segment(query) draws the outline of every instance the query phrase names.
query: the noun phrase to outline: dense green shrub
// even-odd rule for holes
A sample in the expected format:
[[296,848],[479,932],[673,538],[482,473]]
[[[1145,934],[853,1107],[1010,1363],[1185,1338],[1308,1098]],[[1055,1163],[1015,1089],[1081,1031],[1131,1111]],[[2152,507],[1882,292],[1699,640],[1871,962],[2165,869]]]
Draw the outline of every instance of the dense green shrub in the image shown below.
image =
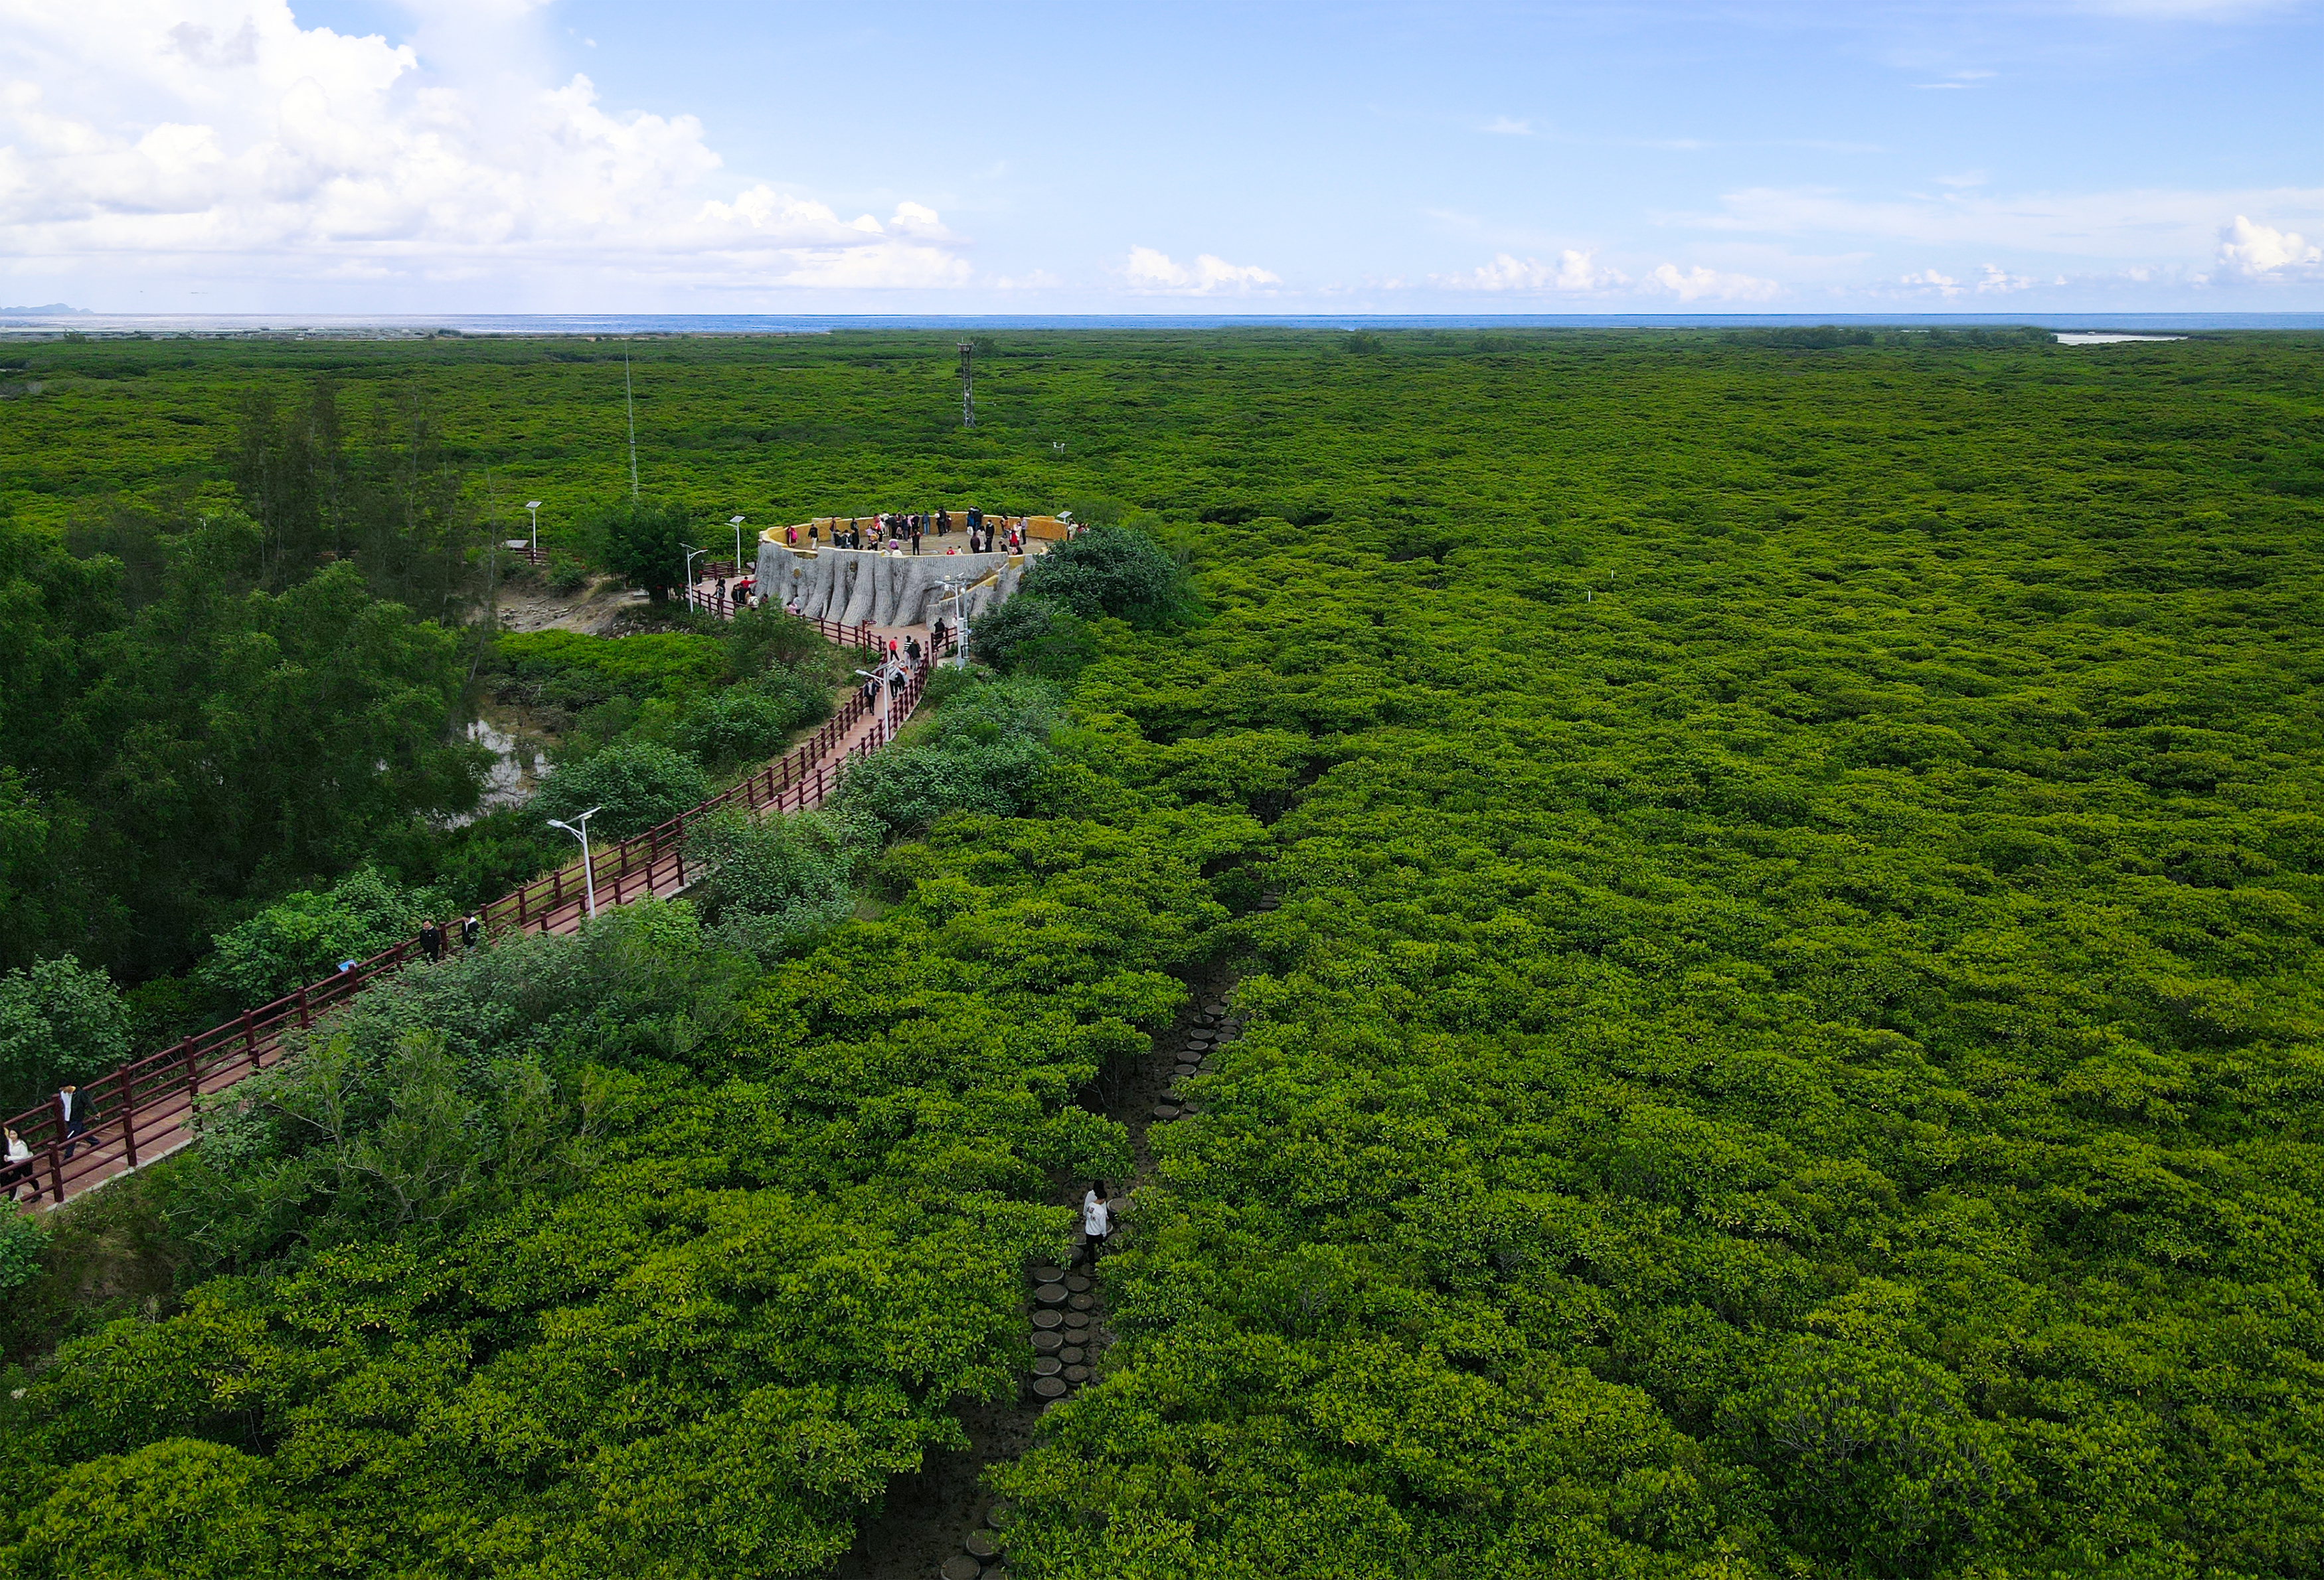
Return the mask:
[[241,1269],[372,1236],[421,1231],[437,1237],[536,1190],[558,1188],[591,1166],[590,1136],[605,1098],[588,1072],[700,1064],[704,1044],[733,1022],[739,997],[753,978],[749,960],[701,936],[689,908],[643,905],[611,911],[576,935],[528,933],[385,981],[312,1033],[292,1034],[281,1061],[248,1079],[206,1113],[190,1175],[173,1185],[180,1231],[222,1266]]
[[1021,592],[975,620],[971,625],[969,648],[973,659],[997,669],[1066,683],[1097,654],[1095,638],[1088,626],[1065,605],[1047,598]]
[[38,1216],[9,1202],[0,1202],[0,1294],[15,1299],[14,1291],[38,1275],[50,1236],[48,1225]]
[[752,679],[779,668],[795,668],[816,663],[828,649],[814,623],[791,615],[772,602],[740,612],[729,622],[725,638],[729,675],[737,679]]
[[589,824],[591,838],[611,843],[653,827],[699,804],[712,794],[710,782],[697,759],[667,747],[643,741],[618,741],[578,761],[561,764],[528,806],[540,818],[569,821],[594,807],[602,809]]
[[794,731],[828,717],[833,709],[830,690],[786,669],[776,668],[752,682],[725,688],[697,704],[678,731],[678,746],[713,769],[768,759],[779,753]]
[[813,942],[853,914],[855,874],[877,848],[883,831],[879,822],[834,811],[755,818],[728,810],[688,828],[688,854],[708,872],[688,896],[719,939],[770,964]]
[[723,676],[725,657],[717,640],[684,632],[655,632],[614,638],[558,629],[530,632],[502,634],[494,642],[498,661],[512,681],[548,702],[586,705],[618,693],[681,701],[710,688]]
[[1142,529],[1102,525],[1052,547],[1026,570],[1020,592],[1063,605],[1084,620],[1111,616],[1144,629],[1159,626],[1185,618],[1194,608],[1194,595],[1185,570],[1156,539]]
[[589,583],[591,575],[588,566],[577,557],[559,552],[552,552],[547,558],[542,569],[543,581],[550,591],[561,596],[570,596],[582,591]]
[[1046,743],[1060,719],[1060,694],[1045,682],[1010,678],[966,684],[945,697],[931,732],[851,764],[834,797],[848,813],[870,815],[892,832],[922,829],[950,812],[969,811],[1003,816],[1014,815],[1030,804],[1036,785],[1056,760]]

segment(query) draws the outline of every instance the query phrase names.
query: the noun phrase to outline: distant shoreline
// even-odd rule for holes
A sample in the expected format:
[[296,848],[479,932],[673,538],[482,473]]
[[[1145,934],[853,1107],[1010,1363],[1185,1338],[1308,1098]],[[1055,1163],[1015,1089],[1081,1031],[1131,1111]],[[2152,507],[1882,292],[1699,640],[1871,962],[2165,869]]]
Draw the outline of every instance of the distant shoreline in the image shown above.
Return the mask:
[[345,338],[383,339],[820,335],[853,330],[1003,331],[1279,329],[1423,329],[1426,330],[1774,328],[1825,326],[1917,329],[2034,326],[2051,330],[2187,333],[2264,330],[2324,331],[2324,313],[2057,313],[1742,314],[1345,315],[586,315],[110,314],[80,310],[69,316],[0,315],[0,339],[44,339],[71,334],[95,338]]

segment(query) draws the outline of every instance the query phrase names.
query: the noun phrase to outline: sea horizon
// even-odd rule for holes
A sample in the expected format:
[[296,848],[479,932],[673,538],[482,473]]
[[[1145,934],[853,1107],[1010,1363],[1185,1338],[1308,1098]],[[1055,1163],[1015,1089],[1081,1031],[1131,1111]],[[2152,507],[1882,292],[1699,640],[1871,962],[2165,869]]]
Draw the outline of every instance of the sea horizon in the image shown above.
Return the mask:
[[860,330],[1174,330],[1240,328],[1305,329],[1767,328],[1818,326],[1914,328],[2040,327],[2045,329],[2189,333],[2278,330],[2324,330],[2324,312],[2133,312],[1435,314],[335,314],[331,313],[120,314],[79,310],[52,315],[0,312],[0,338],[32,339],[71,334],[101,337],[191,338],[270,335],[330,337],[419,337],[445,332],[475,337],[816,335]]

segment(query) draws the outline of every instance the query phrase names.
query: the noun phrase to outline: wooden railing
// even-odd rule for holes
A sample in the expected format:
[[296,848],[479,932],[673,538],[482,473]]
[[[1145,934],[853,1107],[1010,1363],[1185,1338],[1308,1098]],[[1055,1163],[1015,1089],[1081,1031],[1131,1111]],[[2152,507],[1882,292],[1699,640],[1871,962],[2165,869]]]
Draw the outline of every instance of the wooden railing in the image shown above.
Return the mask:
[[[311,1026],[317,1018],[421,956],[421,940],[416,936],[163,1050],[119,1067],[80,1086],[74,1124],[68,1125],[58,1097],[6,1122],[32,1150],[29,1176],[16,1173],[7,1187],[11,1194],[26,1183],[52,1203],[182,1144],[196,1098],[228,1088],[280,1053],[285,1033]],[[593,893],[598,909],[676,894],[703,875],[699,861],[689,865],[684,845],[687,829],[707,816],[738,805],[755,813],[803,811],[821,804],[847,765],[886,744],[882,730],[837,750],[875,706],[860,690],[807,740],[715,796],[650,830],[591,854],[586,870],[579,859],[490,904],[477,914],[488,932],[574,931],[588,912]],[[914,711],[940,652],[933,652],[895,688],[890,718],[899,726]],[[872,642],[869,627],[847,628],[822,620],[826,633]],[[447,952],[461,949],[456,925],[442,933]]]

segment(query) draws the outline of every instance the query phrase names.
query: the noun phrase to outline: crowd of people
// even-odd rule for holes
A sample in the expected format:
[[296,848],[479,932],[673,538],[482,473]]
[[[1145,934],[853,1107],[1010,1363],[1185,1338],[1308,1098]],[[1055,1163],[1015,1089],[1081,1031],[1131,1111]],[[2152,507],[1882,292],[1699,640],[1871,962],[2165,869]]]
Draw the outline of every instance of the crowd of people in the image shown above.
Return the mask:
[[[944,544],[945,553],[1023,552],[1028,538],[1030,517],[987,516],[979,507],[970,507],[957,522],[947,509],[932,512],[881,512],[869,518],[828,519],[830,547],[918,555],[930,539],[940,542],[958,532],[966,538],[965,545]],[[804,546],[797,525],[784,528],[788,547],[819,550],[824,545],[825,520],[807,523]]]

